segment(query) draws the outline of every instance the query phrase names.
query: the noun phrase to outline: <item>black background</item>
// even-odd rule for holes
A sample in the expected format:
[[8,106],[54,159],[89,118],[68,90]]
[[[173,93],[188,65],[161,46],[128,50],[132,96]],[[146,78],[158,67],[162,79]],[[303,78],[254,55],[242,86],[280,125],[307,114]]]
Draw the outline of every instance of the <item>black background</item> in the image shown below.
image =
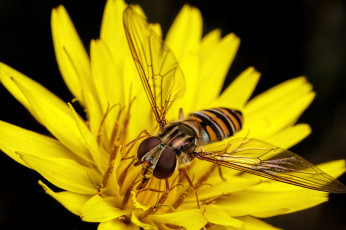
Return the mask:
[[[315,164],[335,159],[346,158],[346,41],[346,1],[336,0],[268,1],[263,0],[253,1],[212,1],[208,0],[184,1],[173,0],[169,1],[151,0],[141,4],[151,21],[160,21],[165,32],[183,4],[187,2],[200,8],[204,19],[204,33],[216,28],[221,28],[224,34],[235,32],[241,39],[241,46],[227,78],[227,83],[231,82],[239,73],[249,66],[253,66],[263,74],[255,93],[255,95],[285,80],[301,75],[306,75],[317,93],[316,99],[299,120],[312,126],[313,133],[305,140],[292,149]],[[52,8],[62,4],[66,7],[88,51],[90,40],[98,37],[105,0],[98,1],[8,0],[0,0],[0,60],[39,82],[67,102],[73,98],[66,88],[60,76],[55,59],[50,30],[50,14]],[[4,154],[0,154],[0,229],[96,229],[98,225],[84,223],[77,217],[71,214],[55,201],[43,192],[37,181],[41,179],[40,175],[17,164]],[[278,227],[289,229],[346,229],[346,195],[332,195],[329,202],[298,213],[270,218],[265,220]],[[0,90],[1,113],[0,119],[42,133],[47,133],[17,101],[1,85]],[[344,175],[340,180],[346,182]]]

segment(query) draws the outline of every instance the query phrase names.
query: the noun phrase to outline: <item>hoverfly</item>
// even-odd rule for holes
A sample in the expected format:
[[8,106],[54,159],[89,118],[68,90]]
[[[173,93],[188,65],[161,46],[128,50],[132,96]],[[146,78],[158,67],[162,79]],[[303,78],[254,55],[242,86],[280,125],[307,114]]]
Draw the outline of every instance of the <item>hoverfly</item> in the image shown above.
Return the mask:
[[143,86],[150,103],[153,113],[160,129],[158,135],[148,137],[142,141],[137,150],[137,161],[134,165],[141,165],[142,182],[137,186],[137,190],[144,189],[151,177],[167,180],[178,169],[183,173],[192,187],[193,185],[187,174],[186,167],[195,158],[233,169],[282,182],[310,189],[324,191],[332,193],[346,193],[346,186],[301,157],[292,152],[262,141],[250,138],[240,138],[231,140],[225,145],[221,145],[211,148],[208,152],[198,151],[198,147],[212,143],[216,143],[233,135],[242,128],[243,117],[241,112],[230,108],[213,108],[195,112],[184,117],[181,109],[179,113],[179,118],[177,122],[166,122],[165,115],[167,110],[175,100],[182,97],[185,89],[185,82],[182,72],[174,55],[156,32],[154,26],[148,23],[144,16],[137,13],[134,6],[128,6],[123,15],[125,32],[128,43]]

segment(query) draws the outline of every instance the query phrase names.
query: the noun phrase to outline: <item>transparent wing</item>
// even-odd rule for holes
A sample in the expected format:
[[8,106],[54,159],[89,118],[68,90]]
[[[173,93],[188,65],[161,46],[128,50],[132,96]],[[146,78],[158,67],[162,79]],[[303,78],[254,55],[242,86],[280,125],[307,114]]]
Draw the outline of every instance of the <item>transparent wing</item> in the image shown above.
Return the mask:
[[211,147],[204,152],[196,153],[197,158],[227,167],[252,174],[278,181],[306,188],[334,193],[346,193],[346,186],[320,169],[316,166],[294,153],[265,142],[254,139],[238,138],[230,141],[228,144]]
[[160,36],[155,33],[153,25],[150,25],[143,16],[136,12],[134,6],[130,6],[124,10],[124,27],[129,46],[133,57],[143,86],[145,90],[152,108],[153,112],[161,128],[166,124],[165,115],[166,112],[173,100],[181,97],[185,91],[185,81],[181,70],[176,59],[171,51],[163,41]]

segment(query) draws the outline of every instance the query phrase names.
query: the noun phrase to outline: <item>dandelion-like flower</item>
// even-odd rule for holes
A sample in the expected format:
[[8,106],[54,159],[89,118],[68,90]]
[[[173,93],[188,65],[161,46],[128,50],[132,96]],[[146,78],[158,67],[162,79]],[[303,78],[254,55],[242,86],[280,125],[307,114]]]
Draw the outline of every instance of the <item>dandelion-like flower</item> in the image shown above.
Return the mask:
[[[258,218],[268,217],[302,210],[327,201],[327,192],[312,190],[283,183],[225,168],[220,168],[211,163],[196,159],[183,169],[190,176],[192,185],[177,169],[167,181],[152,177],[144,189],[136,190],[136,184],[142,180],[141,167],[134,165],[138,147],[144,130],[152,135],[158,134],[158,126],[146,93],[143,89],[133,58],[134,50],[130,50],[124,29],[123,15],[126,5],[122,0],[108,0],[103,17],[100,39],[91,41],[89,58],[80,40],[65,9],[61,6],[52,11],[52,32],[57,61],[64,80],[77,101],[85,108],[86,120],[78,114],[71,103],[65,103],[38,83],[0,62],[0,78],[2,83],[55,138],[49,137],[0,121],[0,149],[19,163],[38,172],[47,180],[65,191],[55,192],[41,181],[39,183],[47,193],[84,221],[91,222],[100,222],[99,229],[162,229],[182,227],[189,229],[220,229],[220,225],[227,229],[276,229]],[[239,38],[232,33],[221,38],[219,30],[214,30],[202,38],[202,20],[198,9],[188,6],[184,6],[168,33],[165,42],[175,56],[185,77],[186,93],[167,108],[166,121],[177,121],[180,107],[185,114],[212,107],[225,107],[241,110],[245,121],[240,132],[224,141],[230,143],[240,137],[255,138],[283,148],[288,148],[305,138],[311,132],[308,124],[295,124],[297,119],[314,98],[312,87],[303,76],[287,81],[248,101],[258,81],[260,75],[252,66],[246,70],[220,95],[224,79],[239,45]],[[321,169],[336,177],[345,172],[345,160],[340,160],[320,165]],[[160,37],[160,27],[152,24],[152,28]],[[196,206],[196,192],[200,201]],[[205,150],[212,147],[205,146]]]

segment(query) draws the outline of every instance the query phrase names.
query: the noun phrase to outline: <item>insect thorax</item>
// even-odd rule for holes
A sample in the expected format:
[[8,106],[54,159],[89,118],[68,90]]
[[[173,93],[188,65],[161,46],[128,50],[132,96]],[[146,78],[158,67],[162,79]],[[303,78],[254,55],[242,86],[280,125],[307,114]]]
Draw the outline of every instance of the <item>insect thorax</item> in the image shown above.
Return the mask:
[[198,138],[193,130],[188,126],[180,122],[175,122],[168,125],[159,136],[164,144],[175,151],[179,158],[182,152],[183,153],[190,153],[194,151],[196,147],[198,140]]

